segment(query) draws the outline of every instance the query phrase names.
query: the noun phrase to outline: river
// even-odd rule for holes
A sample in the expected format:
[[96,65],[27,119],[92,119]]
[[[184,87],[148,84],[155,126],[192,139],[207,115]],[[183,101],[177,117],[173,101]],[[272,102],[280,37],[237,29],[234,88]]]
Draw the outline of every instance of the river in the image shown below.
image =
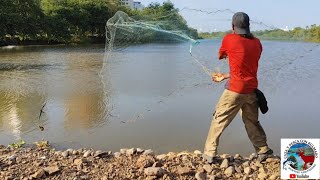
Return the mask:
[[[23,138],[28,144],[43,139],[50,141],[57,149],[66,148],[90,147],[97,149],[117,151],[121,148],[137,147],[154,149],[158,153],[187,150],[192,151],[197,149],[202,150],[209,128],[214,107],[223,91],[224,83],[213,83],[194,59],[189,55],[189,44],[150,44],[133,46],[111,54],[105,59],[104,45],[78,46],[37,46],[0,48],[0,144],[8,144]],[[270,109],[268,113],[260,116],[260,120],[267,134],[269,145],[280,154],[280,138],[319,138],[319,117],[318,112],[320,97],[320,46],[315,43],[263,41],[263,54],[260,61],[259,78],[259,87],[266,95]],[[248,155],[254,150],[247,136],[239,114],[220,138],[220,152],[233,154],[238,153]],[[193,53],[202,64],[212,70],[226,72],[228,68],[227,61],[217,61],[216,56],[221,40],[203,40],[199,45],[193,48]],[[44,131],[39,130],[39,126],[44,126]]]

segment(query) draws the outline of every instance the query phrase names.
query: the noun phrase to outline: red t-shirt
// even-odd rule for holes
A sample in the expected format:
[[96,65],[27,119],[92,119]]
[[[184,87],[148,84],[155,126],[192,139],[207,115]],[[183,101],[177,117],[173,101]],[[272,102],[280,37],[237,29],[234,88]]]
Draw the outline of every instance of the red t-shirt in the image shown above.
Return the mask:
[[229,57],[230,75],[230,80],[226,83],[226,88],[232,91],[243,94],[252,93],[258,86],[257,74],[258,66],[258,62],[260,58],[262,50],[262,46],[260,40],[256,38],[250,39],[241,36],[237,34],[228,34],[223,38],[221,47],[219,52],[219,56],[224,54]]

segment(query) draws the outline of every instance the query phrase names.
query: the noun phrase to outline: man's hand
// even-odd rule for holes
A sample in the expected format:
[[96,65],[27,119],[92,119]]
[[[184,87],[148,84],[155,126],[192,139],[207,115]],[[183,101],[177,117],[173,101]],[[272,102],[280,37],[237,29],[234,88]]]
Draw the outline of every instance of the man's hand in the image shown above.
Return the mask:
[[212,73],[211,77],[212,75],[212,81],[216,82],[220,82],[224,80],[225,79],[229,78],[229,74],[217,73]]

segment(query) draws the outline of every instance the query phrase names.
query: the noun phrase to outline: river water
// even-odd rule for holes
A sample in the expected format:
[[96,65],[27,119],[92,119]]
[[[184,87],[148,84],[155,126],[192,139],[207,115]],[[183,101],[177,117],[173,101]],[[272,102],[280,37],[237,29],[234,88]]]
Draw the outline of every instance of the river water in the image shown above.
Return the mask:
[[[111,54],[105,59],[104,46],[38,46],[1,48],[0,53],[0,144],[8,144],[22,139],[29,143],[45,139],[50,141],[57,149],[68,148],[91,147],[97,149],[117,151],[121,148],[130,147],[152,148],[158,153],[187,150],[192,151],[197,149],[202,150],[210,124],[214,107],[223,91],[224,83],[213,83],[198,64],[189,54],[189,44],[150,44],[133,46]],[[280,153],[280,138],[320,138],[319,128],[320,74],[320,45],[311,43],[263,41],[264,50],[260,61],[259,78],[259,87],[266,95],[270,109],[268,113],[260,116],[260,120],[267,134],[269,143],[276,153]],[[220,153],[239,153],[247,155],[254,151],[246,134],[241,118],[237,116],[221,137]],[[199,62],[213,71],[227,72],[228,61],[217,61],[216,56],[221,40],[204,40],[192,50]],[[45,131],[40,131],[39,126],[43,126]],[[44,105],[43,112],[40,117],[40,111]]]

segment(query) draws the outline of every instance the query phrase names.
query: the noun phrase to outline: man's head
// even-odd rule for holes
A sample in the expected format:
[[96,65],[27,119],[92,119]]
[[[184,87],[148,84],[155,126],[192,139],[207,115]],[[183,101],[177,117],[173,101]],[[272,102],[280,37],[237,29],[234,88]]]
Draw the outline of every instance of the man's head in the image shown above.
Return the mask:
[[250,21],[249,17],[246,13],[242,12],[238,12],[234,14],[232,20],[232,26],[234,33],[239,34],[250,34]]

